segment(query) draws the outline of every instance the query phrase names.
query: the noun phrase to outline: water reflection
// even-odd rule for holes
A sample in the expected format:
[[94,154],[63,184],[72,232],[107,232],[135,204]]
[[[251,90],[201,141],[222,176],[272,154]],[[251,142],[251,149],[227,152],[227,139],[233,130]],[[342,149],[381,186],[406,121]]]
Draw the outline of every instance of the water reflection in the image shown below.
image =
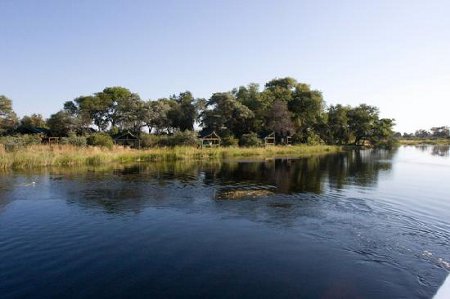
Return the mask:
[[432,155],[435,156],[447,157],[449,156],[450,146],[448,145],[440,145],[438,146],[433,146],[432,151]]
[[427,152],[431,153],[431,155],[435,156],[448,157],[449,155],[450,149],[450,145],[428,145],[422,144],[424,145],[418,145],[414,146],[414,147],[422,152]]
[[[214,162],[184,161],[145,163],[111,169],[93,169],[79,173],[66,173],[59,170],[50,172],[50,179],[56,181],[64,177],[58,190],[65,193],[61,195],[69,201],[87,207],[101,207],[106,213],[137,212],[148,206],[170,205],[173,201],[180,205],[180,200],[186,204],[199,198],[209,200],[225,197],[217,193],[235,190],[237,199],[254,198],[259,195],[280,194],[294,195],[308,194],[307,198],[312,198],[312,194],[320,194],[329,189],[339,190],[351,185],[367,187],[376,186],[380,172],[388,172],[391,168],[391,160],[396,151],[361,150],[337,154],[296,159],[271,159],[263,161],[236,161]],[[274,204],[275,208],[286,208],[290,206]]]

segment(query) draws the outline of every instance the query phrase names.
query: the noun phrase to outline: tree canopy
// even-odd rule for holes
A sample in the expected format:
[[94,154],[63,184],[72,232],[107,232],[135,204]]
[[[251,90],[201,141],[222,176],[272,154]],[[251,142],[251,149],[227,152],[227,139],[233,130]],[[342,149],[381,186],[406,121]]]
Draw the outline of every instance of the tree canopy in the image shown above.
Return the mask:
[[[352,107],[338,104],[327,107],[321,91],[312,88],[307,84],[290,77],[273,79],[265,84],[263,89],[254,83],[227,91],[213,93],[208,99],[195,98],[189,90],[169,97],[156,100],[142,100],[138,94],[120,86],[106,87],[101,91],[88,95],[83,95],[64,103],[62,110],[54,114],[45,122],[41,116],[36,114],[22,117],[21,126],[48,126],[53,135],[62,136],[72,133],[82,134],[92,129],[113,134],[125,131],[129,131],[138,134],[144,129],[157,134],[172,134],[176,132],[192,131],[196,128],[210,131],[214,130],[223,137],[240,138],[244,135],[249,136],[263,136],[274,132],[280,136],[291,136],[298,142],[304,143],[313,141],[334,144],[362,143],[366,141],[378,143],[391,139],[393,134],[394,119],[379,118],[379,108],[365,104]],[[0,96],[0,133],[5,134],[15,128],[18,122],[10,99]],[[444,135],[447,131],[441,128],[435,128],[433,135]]]
[[18,122],[18,120],[17,116],[13,110],[12,105],[12,101],[4,95],[0,95],[0,134],[4,134],[9,132],[15,128]]

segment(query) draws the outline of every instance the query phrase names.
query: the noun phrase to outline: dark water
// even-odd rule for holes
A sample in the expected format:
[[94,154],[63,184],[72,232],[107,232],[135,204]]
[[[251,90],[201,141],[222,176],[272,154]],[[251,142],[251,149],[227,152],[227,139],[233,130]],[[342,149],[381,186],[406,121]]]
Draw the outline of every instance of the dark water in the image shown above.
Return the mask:
[[[446,277],[450,268],[450,160],[448,147],[404,147],[394,151],[363,151],[293,160],[283,159],[252,162],[143,164],[127,167],[91,169],[51,170],[29,173],[11,173],[0,175],[0,298],[161,298],[186,297],[317,298],[431,298]],[[234,199],[227,199],[227,194],[238,194]]]

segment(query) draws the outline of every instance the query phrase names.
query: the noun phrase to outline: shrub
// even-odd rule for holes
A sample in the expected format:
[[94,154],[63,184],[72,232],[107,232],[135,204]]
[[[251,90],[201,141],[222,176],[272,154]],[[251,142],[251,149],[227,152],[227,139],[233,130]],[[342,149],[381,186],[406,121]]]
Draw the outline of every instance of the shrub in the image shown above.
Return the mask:
[[15,136],[7,136],[0,138],[0,144],[4,144],[3,145],[6,151],[12,151],[25,147],[32,145],[36,145],[41,144],[41,137],[37,135],[19,135]]
[[251,133],[247,134],[243,134],[240,139],[239,141],[239,145],[245,147],[254,147],[261,146],[262,144],[262,140],[258,137],[256,133]]
[[110,135],[109,135],[105,133],[94,133],[87,138],[87,144],[93,146],[107,147],[107,148],[111,149],[113,146],[113,140]]
[[72,146],[85,147],[87,144],[87,138],[84,136],[78,136],[75,134],[69,134],[68,140],[69,144],[74,145]]
[[60,140],[60,144],[68,144],[79,147],[85,147],[87,144],[87,138],[84,136],[78,136],[75,134],[70,132],[69,137],[62,137]]
[[309,133],[306,139],[306,143],[309,145],[318,145],[326,143],[321,139],[319,135],[313,132],[309,132]]
[[146,148],[157,147],[159,144],[161,138],[159,136],[151,134],[141,134],[140,138],[141,140],[141,146],[142,148]]
[[221,139],[221,145],[226,147],[229,146],[238,146],[239,142],[239,140],[233,136],[231,135],[230,135]]
[[199,141],[198,140],[197,133],[193,131],[189,131],[187,130],[183,132],[177,132],[168,138],[168,145],[171,146],[194,146],[198,145]]

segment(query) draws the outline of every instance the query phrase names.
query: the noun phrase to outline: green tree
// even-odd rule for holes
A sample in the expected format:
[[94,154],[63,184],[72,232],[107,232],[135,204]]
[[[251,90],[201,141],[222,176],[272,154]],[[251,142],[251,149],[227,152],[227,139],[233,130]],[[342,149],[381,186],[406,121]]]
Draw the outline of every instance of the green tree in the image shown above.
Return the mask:
[[172,126],[177,129],[181,131],[189,130],[193,130],[195,121],[198,115],[197,108],[195,104],[195,100],[190,91],[185,92],[181,93],[177,96],[172,96],[171,99],[175,104],[169,112],[168,116],[171,121]]
[[348,144],[351,138],[351,136],[348,121],[348,114],[351,108],[351,107],[338,104],[339,105],[331,105],[328,110],[328,121],[329,137],[328,142],[335,144]]
[[244,105],[248,108],[253,112],[254,116],[245,120],[246,124],[245,125],[249,131],[260,132],[265,131],[264,125],[266,121],[266,117],[268,112],[271,107],[272,101],[273,99],[263,93],[259,92],[259,84],[252,83],[247,86],[242,86],[232,92],[235,97],[237,101]]
[[137,109],[141,108],[141,101],[139,95],[132,92],[126,88],[115,86],[117,87],[106,87],[103,91],[96,94],[97,101],[102,109],[104,119],[111,128],[119,128],[119,130],[128,129],[139,126],[135,123],[138,121],[136,115]]
[[58,137],[69,136],[70,133],[75,133],[78,126],[77,119],[66,111],[63,110],[51,115],[47,121],[47,124],[50,130],[50,135]]
[[431,136],[431,133],[429,131],[422,129],[418,130],[414,133],[414,135],[415,137],[420,138],[427,138]]
[[348,119],[349,127],[350,131],[355,138],[354,143],[357,144],[362,140],[366,140],[372,135],[374,127],[378,119],[379,112],[377,107],[371,106],[364,104],[358,106],[351,109],[348,113]]
[[225,93],[215,93],[208,101],[207,105],[210,109],[203,110],[202,119],[202,124],[204,128],[219,131],[227,131],[238,137],[244,133],[249,132],[248,128],[246,124],[246,120],[254,117],[254,113],[249,108],[238,101],[232,93],[229,92]]
[[291,77],[286,77],[284,78],[276,78],[270,81],[265,84],[265,88],[273,91],[278,89],[283,90],[291,90],[291,91],[296,87],[297,83],[296,79],[295,79]]
[[292,100],[288,104],[289,109],[293,114],[294,121],[297,128],[297,132],[301,137],[301,138],[306,140],[317,128],[323,121],[325,103],[321,92],[317,90],[311,90],[310,86],[304,83],[300,83],[296,85],[292,95]]
[[293,97],[293,92],[297,84],[296,80],[290,77],[280,78],[274,79],[270,81],[265,84],[265,90],[261,93],[262,101],[269,107],[277,100],[284,101],[289,103]]
[[4,95],[0,95],[0,135],[2,135],[7,133],[11,131],[17,126],[18,120],[16,113],[13,110],[12,105],[12,101]]
[[369,136],[369,139],[374,146],[391,147],[395,143],[394,137],[394,133],[393,128],[395,124],[394,119],[382,118],[375,121],[371,136]]
[[144,106],[143,121],[148,128],[150,133],[154,129],[158,135],[159,134],[165,131],[169,133],[171,132],[172,124],[169,113],[173,108],[176,104],[170,99],[163,98],[156,101],[147,101]]
[[[106,131],[109,125],[109,112],[110,102],[107,97],[89,96],[80,96],[73,101],[73,104],[66,103],[64,106],[67,112],[72,115],[77,115],[81,121],[81,123],[85,128],[93,124],[101,131]],[[77,107],[76,109],[73,107]]]
[[20,125],[21,127],[30,128],[37,128],[35,127],[45,128],[46,126],[46,122],[42,115],[40,114],[33,114],[30,116],[26,116],[28,115],[23,116],[21,120],[20,121]]
[[432,136],[435,137],[442,138],[446,138],[450,136],[450,132],[449,127],[445,126],[440,126],[442,127],[435,127],[431,128]]

